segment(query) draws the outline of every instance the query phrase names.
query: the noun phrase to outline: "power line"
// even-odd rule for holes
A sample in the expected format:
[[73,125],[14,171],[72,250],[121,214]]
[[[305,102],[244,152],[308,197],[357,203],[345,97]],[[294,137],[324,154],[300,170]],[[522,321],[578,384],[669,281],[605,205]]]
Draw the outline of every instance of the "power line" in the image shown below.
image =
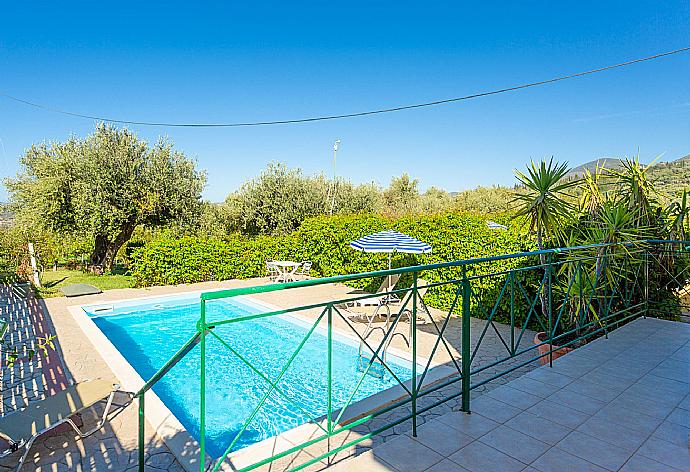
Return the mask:
[[515,91],[572,79],[590,75],[635,64],[653,60],[672,55],[690,51],[690,46],[681,48],[594,69],[539,81],[452,98],[387,108],[351,113],[293,119],[227,123],[177,123],[140,121],[115,119],[99,116],[88,115],[50,107],[4,93],[0,91],[0,96],[35,108],[80,118],[114,123],[146,126],[207,128],[264,126],[315,122],[367,116],[435,106],[457,102]]

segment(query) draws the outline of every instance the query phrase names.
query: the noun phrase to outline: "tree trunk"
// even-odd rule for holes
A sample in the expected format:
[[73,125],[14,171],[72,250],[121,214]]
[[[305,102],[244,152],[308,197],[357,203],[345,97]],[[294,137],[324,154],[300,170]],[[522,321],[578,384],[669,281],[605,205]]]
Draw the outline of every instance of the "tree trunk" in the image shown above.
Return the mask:
[[101,234],[97,234],[95,239],[94,250],[90,257],[90,264],[93,270],[111,271],[115,257],[120,248],[130,239],[133,232],[136,227],[136,223],[130,222],[125,224],[120,228],[120,232],[113,238],[111,239],[106,236]]

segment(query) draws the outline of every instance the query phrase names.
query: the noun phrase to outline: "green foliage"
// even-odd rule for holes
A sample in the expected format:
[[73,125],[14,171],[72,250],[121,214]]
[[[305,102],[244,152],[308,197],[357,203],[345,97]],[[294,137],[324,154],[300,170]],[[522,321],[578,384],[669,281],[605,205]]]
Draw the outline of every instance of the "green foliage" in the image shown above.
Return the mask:
[[[519,213],[529,217],[531,230],[536,233],[538,243],[541,235],[551,236],[549,244],[563,246],[576,246],[592,244],[633,242],[648,239],[673,239],[687,235],[688,219],[687,196],[665,207],[663,198],[649,176],[653,165],[641,165],[638,158],[620,160],[614,168],[596,168],[593,173],[585,169],[583,180],[569,180],[560,174],[569,175],[565,166],[551,163],[529,166],[529,175],[518,173],[518,178],[525,188],[520,193],[519,200],[523,203]],[[649,304],[661,307],[667,317],[679,313],[679,293],[689,281],[683,270],[676,273],[683,265],[683,258],[670,251],[642,272],[644,261],[637,246],[602,247],[579,252],[581,260],[578,264],[568,263],[562,265],[553,286],[553,306],[566,307],[566,315],[558,329],[567,331],[586,322],[597,321],[602,313],[623,308],[621,295],[611,304],[603,302],[606,293],[623,293],[632,300],[644,300],[645,294],[640,273],[647,274],[643,282],[648,285]],[[570,197],[562,190],[574,185],[579,197],[577,208],[570,205]],[[540,295],[543,313],[547,311],[546,284]]]
[[386,207],[386,213],[393,216],[408,215],[416,212],[419,196],[418,183],[418,179],[412,179],[407,173],[403,173],[400,177],[394,177],[391,181],[389,187],[385,190],[383,195]]
[[[293,234],[277,237],[235,237],[223,241],[215,239],[190,237],[181,239],[163,238],[154,240],[134,253],[132,271],[139,285],[172,284],[264,276],[266,261],[280,259],[312,261],[314,273],[323,276],[342,275],[386,269],[388,255],[363,253],[349,248],[350,241],[368,234],[386,229],[395,229],[429,243],[434,249],[431,254],[418,256],[403,254],[394,254],[392,262],[393,267],[449,261],[517,252],[531,248],[521,232],[520,223],[505,216],[495,218],[511,227],[508,231],[488,230],[484,216],[469,214],[443,213],[429,216],[411,216],[396,220],[370,214],[325,216],[308,219]],[[454,300],[455,289],[452,284],[429,290],[427,298],[430,305],[448,309]],[[460,278],[460,268],[450,268],[419,275],[431,283]],[[482,298],[495,296],[500,288],[496,279],[476,282]],[[490,267],[475,267],[471,270],[506,270],[517,266],[523,261],[504,261],[495,263]],[[381,280],[362,280],[354,282],[352,286],[374,288]]]
[[168,140],[161,139],[150,147],[126,129],[119,130],[109,125],[99,124],[93,134],[84,139],[71,138],[66,142],[35,145],[28,149],[21,160],[21,169],[16,178],[5,181],[17,212],[19,226],[44,229],[59,234],[89,235],[94,241],[91,263],[111,267],[117,251],[130,237],[135,228],[140,225],[157,226],[182,218],[192,218],[199,210],[200,197],[205,179],[204,175],[196,171],[194,163],[174,148]]
[[523,188],[515,197],[515,201],[519,206],[516,215],[528,218],[530,230],[535,232],[539,248],[544,249],[544,239],[553,239],[560,236],[564,220],[568,217],[572,206],[569,204],[567,190],[576,185],[578,181],[569,181],[564,179],[569,171],[567,163],[559,164],[550,159],[549,161],[542,160],[537,164],[531,161],[527,168],[527,174],[516,170],[516,177]]
[[650,181],[654,184],[658,192],[666,198],[672,200],[678,200],[682,195],[683,191],[690,189],[690,156],[685,157],[669,163],[658,163],[651,168],[648,172]]
[[372,183],[354,187],[350,182],[336,181],[328,181],[324,176],[304,176],[300,169],[288,169],[284,164],[272,163],[257,177],[247,182],[236,192],[228,196],[226,200],[227,211],[230,221],[227,228],[251,235],[285,235],[298,228],[305,219],[330,212],[335,191],[335,200],[334,211],[338,213],[356,213],[373,211],[378,205],[378,191]]
[[516,191],[510,188],[499,186],[483,187],[481,186],[474,189],[462,191],[455,195],[451,206],[457,211],[471,212],[484,214],[508,212],[514,210],[514,205],[513,201],[515,197]]
[[449,211],[453,205],[453,197],[447,192],[441,189],[434,187],[430,187],[429,189],[419,196],[417,207],[417,214],[431,214]]

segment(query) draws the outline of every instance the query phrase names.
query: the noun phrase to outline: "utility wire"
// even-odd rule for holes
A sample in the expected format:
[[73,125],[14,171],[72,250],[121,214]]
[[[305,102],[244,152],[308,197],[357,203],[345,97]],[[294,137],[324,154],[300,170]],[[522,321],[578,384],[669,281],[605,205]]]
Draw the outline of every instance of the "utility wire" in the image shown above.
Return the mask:
[[122,124],[168,127],[215,128],[246,127],[305,123],[367,116],[435,106],[457,102],[515,91],[595,74],[606,71],[690,51],[690,46],[681,48],[594,69],[534,82],[458,97],[401,106],[359,112],[294,119],[257,121],[251,122],[217,123],[180,123],[125,120],[83,114],[50,107],[4,93],[0,91],[0,96],[26,105],[44,110],[80,118]]

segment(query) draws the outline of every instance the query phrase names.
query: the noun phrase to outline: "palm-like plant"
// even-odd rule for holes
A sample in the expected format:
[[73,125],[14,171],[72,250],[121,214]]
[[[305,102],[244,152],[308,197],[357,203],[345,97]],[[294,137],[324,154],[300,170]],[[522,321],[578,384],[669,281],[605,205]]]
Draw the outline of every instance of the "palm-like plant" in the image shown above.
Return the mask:
[[621,161],[621,167],[617,169],[605,169],[606,174],[616,182],[617,188],[615,194],[619,202],[623,203],[636,214],[636,226],[653,227],[658,225],[661,208],[659,204],[659,195],[653,184],[648,177],[648,171],[658,159],[646,166],[640,163],[639,155],[632,159],[626,158]]
[[548,162],[543,160],[538,164],[531,160],[527,168],[527,173],[517,170],[515,172],[517,178],[523,188],[512,201],[518,204],[517,215],[527,217],[531,231],[535,233],[538,246],[540,250],[545,249],[545,240],[555,239],[561,235],[564,220],[570,215],[573,208],[570,202],[570,196],[566,191],[578,184],[577,180],[565,180],[570,168],[567,163],[555,163],[552,157]]
[[667,208],[666,213],[669,219],[667,226],[669,235],[669,239],[673,240],[677,239],[683,241],[687,240],[688,232],[690,225],[690,207],[688,204],[688,191],[684,190],[680,200],[672,202]]
[[[592,222],[588,232],[588,242],[595,244],[613,244],[640,240],[650,236],[649,228],[636,224],[636,213],[619,202],[609,201],[603,205],[596,219]],[[594,279],[597,286],[607,283],[612,285],[616,283],[615,279],[625,275],[611,270],[602,275],[608,255],[612,247],[614,251],[618,246],[600,246],[597,250],[595,261]],[[622,250],[627,251],[627,247],[623,246]],[[615,256],[611,255],[610,259],[615,260]],[[627,256],[633,258],[632,253]]]
[[579,203],[579,209],[581,213],[588,215],[597,215],[606,200],[606,196],[601,187],[601,182],[604,168],[598,166],[593,173],[586,169],[580,184],[581,193]]
[[[576,179],[570,180],[565,179],[570,169],[567,163],[555,163],[552,157],[548,162],[543,160],[538,164],[531,160],[527,168],[527,173],[515,170],[516,177],[523,188],[514,199],[513,203],[518,203],[517,216],[527,218],[530,230],[535,233],[538,247],[542,251],[546,246],[545,242],[558,239],[563,233],[564,221],[571,215],[573,207],[570,201],[570,195],[566,192],[578,183]],[[550,326],[553,326],[552,314],[550,308],[550,300],[546,300],[545,291],[551,292],[547,281],[539,295],[543,313],[548,317]],[[544,254],[540,254],[540,262],[546,272],[546,259]]]

